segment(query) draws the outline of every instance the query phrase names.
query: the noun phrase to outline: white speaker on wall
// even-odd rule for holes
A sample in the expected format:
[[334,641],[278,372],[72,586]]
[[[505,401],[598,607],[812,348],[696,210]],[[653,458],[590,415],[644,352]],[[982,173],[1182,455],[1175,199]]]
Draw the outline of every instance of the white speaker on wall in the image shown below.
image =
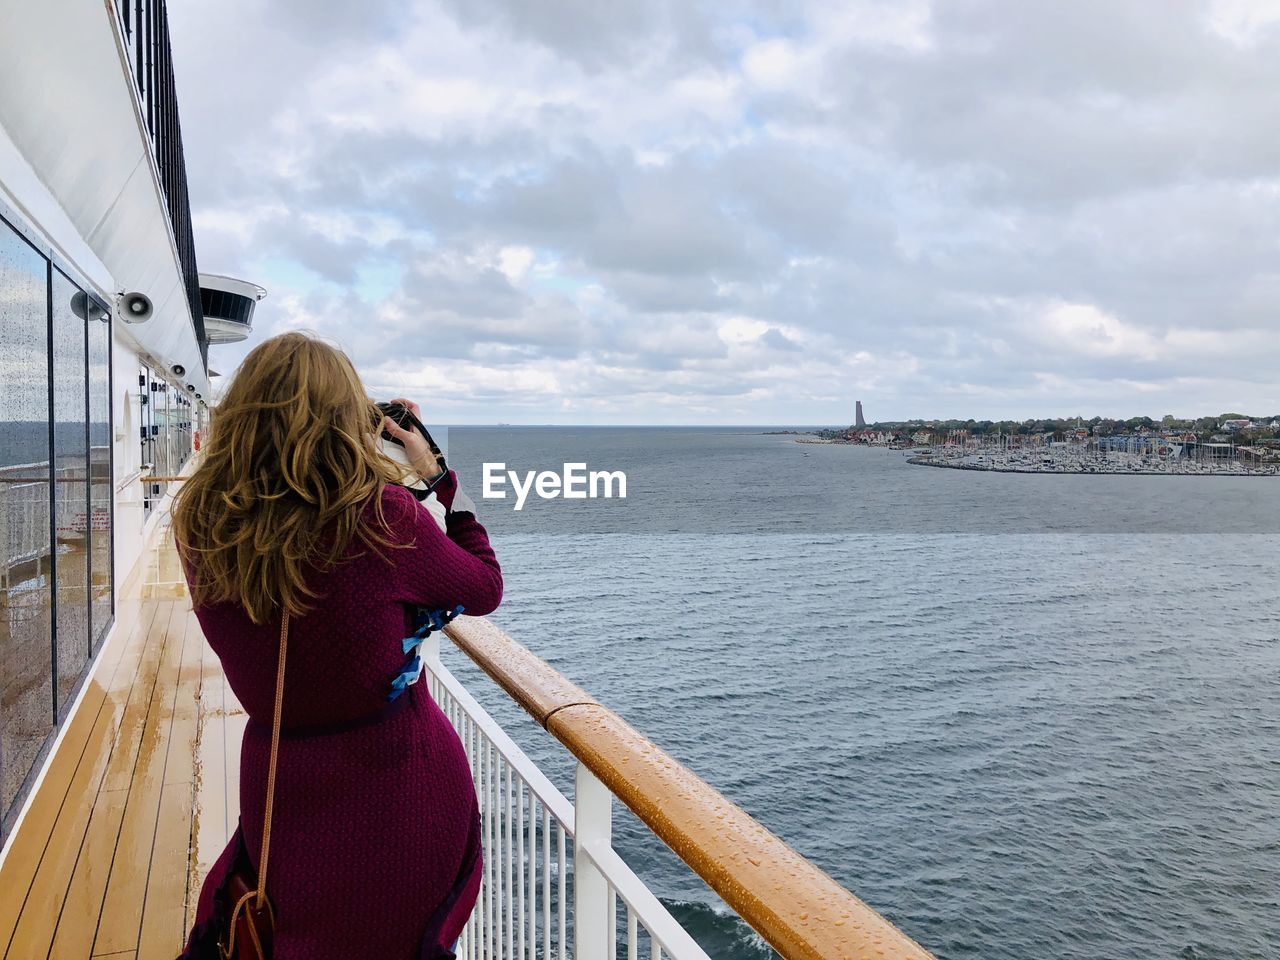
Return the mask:
[[118,296],[118,303],[120,318],[128,323],[141,323],[147,321],[153,314],[154,310],[152,300],[144,294],[135,291],[122,293]]

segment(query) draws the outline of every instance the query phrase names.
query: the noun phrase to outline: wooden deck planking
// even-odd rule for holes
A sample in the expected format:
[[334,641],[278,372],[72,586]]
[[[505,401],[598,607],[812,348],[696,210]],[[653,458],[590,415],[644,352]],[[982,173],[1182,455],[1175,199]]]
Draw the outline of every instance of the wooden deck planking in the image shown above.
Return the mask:
[[[0,958],[27,960],[40,957],[109,960],[174,956],[181,949],[205,872],[220,853],[237,820],[239,743],[246,719],[179,586],[143,584],[140,599],[118,601],[116,633],[86,684],[85,699],[71,720],[0,870]],[[181,573],[166,557],[153,565],[155,574]]]
[[147,880],[152,860],[172,719],[187,619],[176,601],[164,601],[160,615],[165,619],[161,641],[161,659],[147,707],[137,755],[129,785],[123,820],[99,917],[93,947],[94,955],[138,948]]
[[193,615],[185,607],[178,612],[184,622],[184,640],[180,671],[174,698],[164,777],[142,913],[142,924],[138,950],[142,956],[173,957],[182,949],[186,934],[186,914],[190,866],[194,842],[193,831],[198,823],[195,810],[196,754],[199,736],[199,703],[205,642]]
[[117,748],[113,752],[104,789],[113,792],[128,791],[135,771],[142,734],[151,701],[155,693],[158,672],[165,653],[165,635],[171,614],[171,603],[150,603],[152,617],[148,633],[142,646],[140,663],[127,694],[127,708],[123,717]]
[[104,893],[110,873],[128,797],[127,776],[135,762],[142,723],[139,718],[145,713],[160,653],[160,638],[167,613],[158,604],[148,603],[141,622],[140,635],[135,638],[128,653],[134,667],[130,672],[118,671],[119,707],[116,738],[111,750],[102,790],[93,805],[83,846],[68,888],[62,915],[70,921],[58,924],[50,957],[76,958],[89,956]]
[[92,676],[86,679],[84,696],[53,758],[0,872],[0,888],[6,892],[0,899],[0,944],[4,944],[4,955],[13,957],[44,956],[48,947],[84,837],[84,827],[100,787],[119,718],[119,702],[114,696],[117,676],[130,672],[129,654],[139,632],[146,632],[139,620],[137,606],[119,605],[117,635],[103,653]]
[[[249,718],[228,684],[218,664],[216,682],[208,680],[210,710],[202,716],[198,752],[197,799],[193,825],[193,848],[187,909],[187,929],[191,925],[204,877],[223,850],[238,825],[239,811],[239,767],[242,737]],[[219,664],[211,650],[206,653],[206,660]]]
[[102,776],[96,793],[86,793],[80,802],[88,806],[87,814],[78,809],[64,810],[59,822],[71,824],[83,830],[73,869],[65,876],[59,871],[63,895],[53,912],[53,923],[46,917],[25,910],[23,920],[48,928],[44,940],[52,939],[51,957],[88,957],[92,941],[92,918],[96,917],[114,846],[123,802],[123,791],[106,791],[111,767],[122,751],[122,735],[127,733],[125,720],[150,636],[155,612],[153,608],[142,611],[135,628],[124,645],[103,712],[109,714],[112,741],[102,755]]
[[68,879],[73,873],[85,836],[85,826],[101,784],[112,736],[110,711],[100,710],[95,715],[94,727],[86,743],[86,759],[79,764],[69,786],[67,804],[55,823],[35,874],[21,904],[21,912],[8,948],[8,955],[17,958],[43,957],[48,954],[67,891]]
[[192,848],[188,866],[185,928],[189,929],[193,920],[203,879],[224,848],[234,828],[238,804],[235,796],[228,797],[230,739],[234,739],[237,749],[243,726],[233,714],[244,712],[228,687],[218,660],[205,644],[199,698],[199,733],[195,764],[195,802],[192,824]]
[[[96,711],[107,691],[88,680],[82,706],[70,720],[62,743],[50,761],[45,777],[37,791],[24,821],[31,829],[23,829],[13,836],[10,850],[0,875],[0,887],[15,895],[0,897],[0,944],[7,949],[20,913],[23,899],[40,861],[72,778],[83,754],[89,736],[96,722]],[[102,668],[104,672],[114,668],[114,661],[119,658],[112,649],[103,652]],[[117,630],[127,629],[123,622],[125,614],[122,610],[118,614],[121,624]]]
[[86,837],[56,929],[49,956],[58,960],[82,960],[91,954],[97,918],[109,876],[112,857],[122,821],[126,797],[124,791],[115,791],[108,795],[101,795],[94,807]]
[[[83,865],[78,863],[71,885],[84,909],[80,914],[64,914],[65,923],[59,923],[54,939],[58,956],[87,957],[92,950],[105,895],[119,862],[121,840],[125,825],[125,814],[130,805],[132,778],[137,766],[147,716],[156,691],[158,671],[166,651],[167,627],[172,614],[172,604],[147,603],[152,619],[140,648],[139,666],[127,691],[118,736],[111,752],[102,791],[91,813]],[[136,949],[136,941],[127,948]]]
[[124,784],[104,794],[94,810],[90,831],[95,840],[95,848],[86,851],[77,869],[77,881],[82,877],[86,923],[60,923],[52,956],[72,958],[89,956],[93,948],[105,894],[120,854],[120,842],[130,798],[129,784],[137,763],[146,718],[155,692],[159,667],[165,652],[164,644],[173,604],[153,604],[154,620],[145,652],[146,656],[130,692],[128,716],[118,748],[113,752],[109,777],[114,784]]

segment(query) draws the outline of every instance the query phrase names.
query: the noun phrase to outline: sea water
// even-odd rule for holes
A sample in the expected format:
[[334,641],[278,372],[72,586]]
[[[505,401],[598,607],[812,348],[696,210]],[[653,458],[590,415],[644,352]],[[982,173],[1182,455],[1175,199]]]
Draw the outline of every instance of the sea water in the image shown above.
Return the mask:
[[[507,596],[493,619],[943,959],[1090,960],[1113,957],[1256,958],[1280,956],[1280,478],[1008,476],[910,466],[899,451],[805,444],[758,429],[452,428],[449,457],[478,502],[504,569]],[[770,957],[763,943],[639,822],[615,804],[615,846],[714,958]],[[522,511],[477,496],[481,464],[489,459],[532,469],[573,461],[628,472],[627,500],[530,501]],[[567,795],[572,793],[573,764],[567,753],[457,652],[445,649],[446,662]]]

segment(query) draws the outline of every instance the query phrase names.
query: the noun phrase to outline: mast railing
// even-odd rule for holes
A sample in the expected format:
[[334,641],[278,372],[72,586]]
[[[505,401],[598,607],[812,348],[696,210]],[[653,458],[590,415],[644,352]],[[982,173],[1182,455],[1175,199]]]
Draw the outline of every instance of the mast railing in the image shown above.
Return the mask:
[[[574,805],[569,804],[441,663],[434,635],[423,650],[431,691],[467,746],[485,814],[485,850],[497,873],[486,872],[484,893],[460,949],[459,957],[600,960],[667,956],[700,960],[705,955],[617,854],[611,843],[611,803],[616,796],[786,960],[927,960],[932,956],[887,920],[616,715],[486,619],[462,617],[444,630],[458,647],[578,759]],[[512,856],[524,855],[512,843],[537,847],[537,809],[542,809],[544,859],[527,860],[529,890],[535,888],[536,865],[545,865],[542,907],[553,937],[536,950],[533,923],[526,941],[511,924],[512,895],[517,917],[528,920],[520,883],[512,885]],[[555,825],[557,858],[551,854],[549,826]],[[523,819],[523,799],[527,789],[529,816]],[[547,893],[554,873],[557,896]]]

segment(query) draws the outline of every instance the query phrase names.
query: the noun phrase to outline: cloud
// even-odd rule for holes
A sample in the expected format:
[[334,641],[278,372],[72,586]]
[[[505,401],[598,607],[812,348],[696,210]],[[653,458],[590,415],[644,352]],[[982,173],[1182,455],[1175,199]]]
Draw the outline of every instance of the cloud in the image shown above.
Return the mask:
[[1060,349],[1077,352],[1089,357],[1132,357],[1142,360],[1156,359],[1159,353],[1156,342],[1144,332],[1127,325],[1114,316],[1105,312],[1090,304],[1056,303],[1047,307],[1033,322],[1036,331],[1040,331]]
[[[876,416],[1041,416],[1085,409],[1102,414],[1280,408],[1271,366],[1280,307],[1280,141],[1271,132],[1280,102],[1280,18],[1269,6],[1235,0],[1167,0],[1154,30],[1147,0],[1083,0],[1072,4],[907,0],[586,3],[582,0],[375,0],[368,4],[192,0],[170,10],[201,268],[242,275],[268,286],[254,339],[298,325],[320,329],[349,348],[375,390],[447,392],[435,408],[457,420],[847,422],[855,396]],[[216,366],[231,368],[250,344],[217,348]]]

